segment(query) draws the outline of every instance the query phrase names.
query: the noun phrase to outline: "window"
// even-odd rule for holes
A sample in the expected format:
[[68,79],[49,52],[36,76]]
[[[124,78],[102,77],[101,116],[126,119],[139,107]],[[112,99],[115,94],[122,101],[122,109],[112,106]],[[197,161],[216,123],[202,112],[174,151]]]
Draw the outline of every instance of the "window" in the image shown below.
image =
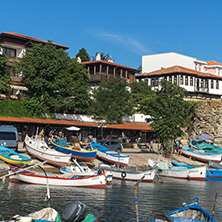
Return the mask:
[[169,82],[173,83],[172,82],[172,76],[169,77]]
[[216,89],[219,89],[219,82],[220,81],[216,80]]
[[8,56],[11,57],[16,57],[16,50],[14,49],[7,48],[3,48],[3,54]]
[[215,88],[214,87],[214,83],[212,79],[211,81],[211,89]]
[[155,86],[158,86],[159,80],[157,77],[155,80]]
[[204,84],[204,80],[202,78],[201,80],[201,88],[203,88]]
[[185,85],[188,85],[188,76],[185,76]]
[[151,87],[154,87],[154,79],[151,79]]
[[208,88],[208,80],[206,78],[205,83],[205,88]]
[[183,85],[183,76],[181,74],[180,79],[180,84]]
[[174,76],[174,84],[177,84],[177,76]]
[[13,132],[0,132],[0,140],[16,140],[16,134]]
[[193,77],[191,75],[190,80],[190,86],[193,86]]
[[164,80],[167,80],[167,76],[164,76]]

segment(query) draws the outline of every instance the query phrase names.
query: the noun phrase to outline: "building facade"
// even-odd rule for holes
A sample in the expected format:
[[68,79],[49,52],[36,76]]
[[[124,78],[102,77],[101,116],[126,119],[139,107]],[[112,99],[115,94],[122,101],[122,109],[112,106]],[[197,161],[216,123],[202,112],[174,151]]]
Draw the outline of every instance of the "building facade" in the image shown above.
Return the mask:
[[142,74],[136,75],[136,81],[147,81],[147,84],[151,86],[153,90],[158,90],[161,88],[160,83],[161,80],[164,79],[186,89],[188,93],[188,98],[199,99],[203,98],[212,99],[222,99],[222,64],[214,61],[203,61],[192,57],[186,56],[171,52],[173,53],[166,53],[153,55],[143,56],[142,61]]

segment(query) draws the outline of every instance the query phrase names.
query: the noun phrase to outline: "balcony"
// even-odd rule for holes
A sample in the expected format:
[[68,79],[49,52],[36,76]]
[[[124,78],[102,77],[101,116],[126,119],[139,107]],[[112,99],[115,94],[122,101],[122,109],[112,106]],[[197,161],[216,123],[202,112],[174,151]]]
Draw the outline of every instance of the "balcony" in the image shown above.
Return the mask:
[[194,88],[195,93],[196,92],[200,92],[209,93],[209,88],[196,86]]
[[90,75],[89,77],[89,81],[92,82],[98,82],[107,80],[109,77],[105,75],[99,74],[95,74],[97,75]]

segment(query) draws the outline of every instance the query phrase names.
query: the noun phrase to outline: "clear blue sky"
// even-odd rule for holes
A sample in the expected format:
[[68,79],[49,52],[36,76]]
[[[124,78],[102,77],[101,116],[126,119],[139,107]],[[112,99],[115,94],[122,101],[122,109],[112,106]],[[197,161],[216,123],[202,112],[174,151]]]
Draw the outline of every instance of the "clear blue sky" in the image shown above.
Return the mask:
[[141,65],[142,59],[142,55],[154,54],[168,52],[175,52],[198,58],[207,61],[214,60],[222,63],[222,0],[216,0],[134,0],[47,0],[2,0],[0,4],[1,8],[0,19],[1,23],[0,28],[0,32],[13,32],[45,40],[51,40],[55,43],[64,45],[71,48],[67,51],[71,57],[75,57],[79,50],[84,47],[90,56],[94,56],[96,52],[102,52],[109,53],[116,63],[136,68]]

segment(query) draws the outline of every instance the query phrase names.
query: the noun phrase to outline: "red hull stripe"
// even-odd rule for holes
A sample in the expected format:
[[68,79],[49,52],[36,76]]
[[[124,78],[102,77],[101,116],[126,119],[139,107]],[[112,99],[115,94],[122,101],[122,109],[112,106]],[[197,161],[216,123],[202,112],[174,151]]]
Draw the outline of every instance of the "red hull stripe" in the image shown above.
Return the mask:
[[161,175],[161,177],[166,177],[175,179],[179,179],[192,180],[201,181],[205,181],[205,178],[193,177],[188,177],[190,178],[184,177],[177,177],[169,176]]

